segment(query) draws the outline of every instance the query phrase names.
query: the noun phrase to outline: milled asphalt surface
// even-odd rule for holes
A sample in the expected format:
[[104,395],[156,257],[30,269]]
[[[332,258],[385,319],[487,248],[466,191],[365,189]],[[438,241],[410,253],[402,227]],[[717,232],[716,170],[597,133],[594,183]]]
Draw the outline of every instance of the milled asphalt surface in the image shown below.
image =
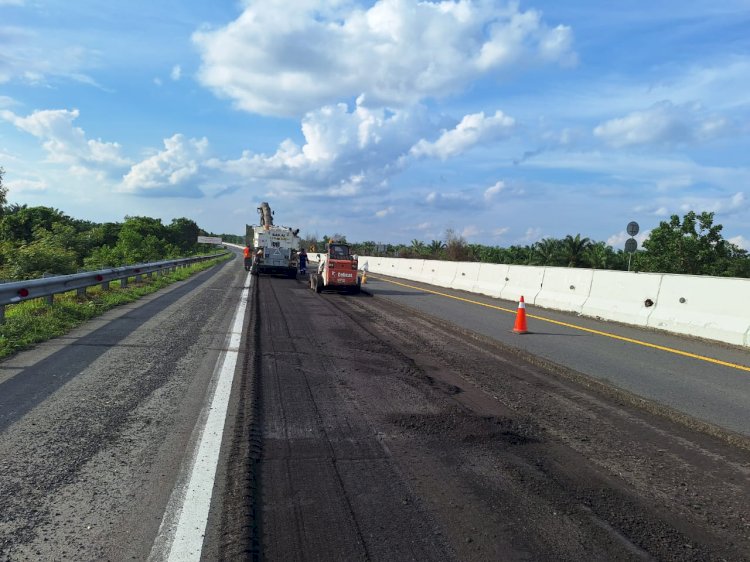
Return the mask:
[[[750,435],[750,372],[727,367],[585,332],[535,319],[528,319],[529,334],[519,335],[513,333],[514,314],[464,302],[395,284],[389,280],[513,310],[517,309],[517,303],[466,292],[437,287],[406,280],[371,274],[364,288],[371,294],[426,313],[561,365],[659,403],[698,419],[746,436]],[[750,351],[721,344],[622,325],[534,307],[527,303],[527,314],[541,316],[560,321],[750,367]]]

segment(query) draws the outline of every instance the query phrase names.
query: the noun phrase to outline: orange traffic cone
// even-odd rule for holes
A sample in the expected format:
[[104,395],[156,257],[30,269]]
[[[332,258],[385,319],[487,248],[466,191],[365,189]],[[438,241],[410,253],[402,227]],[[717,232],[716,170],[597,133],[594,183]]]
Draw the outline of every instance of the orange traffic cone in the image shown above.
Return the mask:
[[524,298],[525,297],[521,296],[517,311],[517,313],[514,327],[513,332],[517,334],[524,334],[528,333],[527,326],[525,304]]

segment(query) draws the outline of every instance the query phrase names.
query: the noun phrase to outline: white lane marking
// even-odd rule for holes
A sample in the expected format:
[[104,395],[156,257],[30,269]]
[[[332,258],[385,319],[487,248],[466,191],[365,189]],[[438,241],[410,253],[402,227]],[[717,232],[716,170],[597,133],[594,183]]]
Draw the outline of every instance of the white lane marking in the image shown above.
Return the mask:
[[185,484],[174,489],[149,560],[166,560],[170,562],[199,561],[201,556],[225,422],[238,356],[245,316],[249,303],[249,294],[254,278],[248,273],[243,291],[235,313],[228,341],[227,349],[217,361],[218,377],[207,415],[201,417],[205,422],[192,457],[192,466],[188,480]]

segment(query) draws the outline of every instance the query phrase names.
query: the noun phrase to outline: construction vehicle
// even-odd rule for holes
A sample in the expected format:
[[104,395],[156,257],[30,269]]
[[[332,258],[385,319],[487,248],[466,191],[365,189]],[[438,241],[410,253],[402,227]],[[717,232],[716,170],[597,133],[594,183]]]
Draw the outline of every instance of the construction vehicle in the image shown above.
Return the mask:
[[246,261],[246,269],[249,267],[252,274],[257,275],[261,273],[280,273],[292,278],[296,277],[298,265],[298,254],[300,247],[299,229],[293,229],[289,227],[277,226],[273,224],[273,213],[268,202],[263,202],[258,209],[260,217],[260,225],[256,226],[246,225],[246,244],[251,247],[252,260],[249,265]]
[[319,293],[327,289],[359,293],[361,286],[361,279],[359,275],[357,258],[351,254],[350,245],[343,243],[334,242],[328,244],[325,253],[321,253],[319,265],[316,272],[311,272],[309,276],[310,288]]

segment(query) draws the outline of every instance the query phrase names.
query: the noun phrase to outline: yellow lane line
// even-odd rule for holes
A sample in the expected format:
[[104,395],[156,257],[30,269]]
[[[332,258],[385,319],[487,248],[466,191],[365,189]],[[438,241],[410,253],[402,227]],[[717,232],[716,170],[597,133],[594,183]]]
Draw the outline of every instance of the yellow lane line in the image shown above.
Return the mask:
[[[527,317],[589,333],[638,345],[719,365],[745,371],[750,372],[750,367],[688,352],[610,333],[552,319],[527,313]],[[517,309],[510,309],[452,295],[383,278],[370,274],[369,277],[389,283],[429,293],[472,304],[513,314],[516,314]]]

